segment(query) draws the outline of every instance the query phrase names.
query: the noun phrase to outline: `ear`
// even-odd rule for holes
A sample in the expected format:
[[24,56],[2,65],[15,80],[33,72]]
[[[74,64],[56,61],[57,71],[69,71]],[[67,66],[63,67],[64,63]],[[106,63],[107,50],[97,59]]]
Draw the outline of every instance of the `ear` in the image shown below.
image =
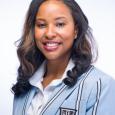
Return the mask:
[[75,30],[75,37],[74,38],[76,39],[78,34],[78,30]]

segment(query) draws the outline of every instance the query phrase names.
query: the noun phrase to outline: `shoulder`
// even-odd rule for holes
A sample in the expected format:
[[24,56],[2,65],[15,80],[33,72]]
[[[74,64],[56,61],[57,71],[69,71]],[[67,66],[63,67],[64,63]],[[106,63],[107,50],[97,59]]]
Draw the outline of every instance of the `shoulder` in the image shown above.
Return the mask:
[[95,67],[92,67],[90,70],[80,77],[82,77],[82,79],[85,77],[82,90],[82,99],[86,101],[87,103],[87,107],[90,108],[96,101],[100,96],[100,100],[103,100],[105,97],[106,101],[105,99],[106,102],[108,98],[111,99],[113,98],[113,94],[115,97],[115,80],[110,76],[102,71]]
[[115,91],[115,80],[110,76],[105,73],[97,68],[93,66],[87,71],[87,72],[80,76],[78,82],[80,87],[82,87],[83,100],[84,99],[88,99],[91,94],[93,98],[95,95],[95,98],[98,92],[99,94],[99,91],[103,92],[103,91],[107,93],[110,89],[114,89]]
[[88,83],[89,81],[91,85],[92,84],[93,85],[95,83],[100,82],[102,86],[113,85],[110,83],[114,83],[115,85],[115,80],[109,75],[97,68],[93,66],[92,69],[89,70],[89,74],[88,74],[86,79]]
[[[87,102],[87,109],[89,110],[91,108],[95,108],[96,106],[97,110],[97,113],[101,114],[112,115],[114,114],[115,110],[114,111],[115,97],[115,81],[112,77],[105,73],[95,67],[94,67],[87,77],[87,80],[86,80],[90,85],[86,86],[88,87],[89,90],[89,86],[91,87],[91,88],[88,95]],[[109,111],[102,111],[106,108]],[[108,106],[109,105],[111,106]]]
[[33,87],[25,94],[21,94],[20,96],[15,96],[14,94],[13,107],[13,113],[15,113],[19,112],[19,114],[15,114],[18,115],[20,115],[21,110],[22,111],[25,106],[26,105],[27,105],[28,100],[32,99],[32,98],[36,92],[37,90],[37,88]]

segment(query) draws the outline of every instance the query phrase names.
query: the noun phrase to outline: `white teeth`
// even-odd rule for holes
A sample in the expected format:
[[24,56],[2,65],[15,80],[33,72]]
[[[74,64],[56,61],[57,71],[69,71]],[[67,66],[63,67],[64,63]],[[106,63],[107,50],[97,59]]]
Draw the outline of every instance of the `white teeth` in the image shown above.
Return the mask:
[[58,45],[58,43],[47,43],[45,44],[49,47],[53,47]]

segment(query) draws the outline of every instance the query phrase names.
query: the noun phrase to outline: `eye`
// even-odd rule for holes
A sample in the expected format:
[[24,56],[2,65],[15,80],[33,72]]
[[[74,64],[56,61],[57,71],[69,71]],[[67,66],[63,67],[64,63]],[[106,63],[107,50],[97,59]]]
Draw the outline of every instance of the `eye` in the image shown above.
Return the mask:
[[65,23],[63,22],[59,22],[55,24],[57,25],[56,26],[60,28],[65,26]]
[[36,26],[41,29],[46,27],[47,25],[44,23],[36,23]]

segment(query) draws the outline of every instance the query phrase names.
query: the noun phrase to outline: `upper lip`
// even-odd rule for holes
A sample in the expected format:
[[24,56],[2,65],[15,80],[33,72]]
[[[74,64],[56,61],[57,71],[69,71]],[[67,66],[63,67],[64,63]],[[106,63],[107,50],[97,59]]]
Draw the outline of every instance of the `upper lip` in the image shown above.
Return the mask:
[[49,40],[47,41],[43,41],[43,44],[50,43],[56,43],[60,44],[62,42],[58,41],[53,41]]

